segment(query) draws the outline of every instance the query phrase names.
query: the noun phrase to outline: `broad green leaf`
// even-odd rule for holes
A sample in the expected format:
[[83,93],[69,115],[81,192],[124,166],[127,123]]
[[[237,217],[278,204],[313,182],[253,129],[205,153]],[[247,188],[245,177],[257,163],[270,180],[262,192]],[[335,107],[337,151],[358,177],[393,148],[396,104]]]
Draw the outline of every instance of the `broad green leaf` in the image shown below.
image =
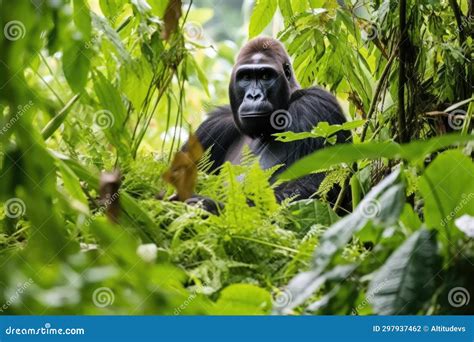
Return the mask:
[[125,129],[126,110],[119,92],[99,71],[95,71],[94,89],[102,108],[103,109],[94,113],[94,124],[101,128],[109,141],[113,145],[117,148],[118,152],[122,154],[130,150],[128,143],[131,140],[129,132]]
[[81,187],[79,178],[77,176],[63,161],[58,159],[57,161],[57,165],[60,172],[64,187],[69,194],[72,201],[76,201],[80,203],[82,208],[84,212],[88,213],[88,201]]
[[111,18],[118,15],[119,12],[123,7],[126,2],[125,0],[99,0],[99,4],[102,12],[106,17]]
[[44,128],[41,133],[43,137],[43,139],[47,139],[59,128],[66,118],[70,111],[73,106],[79,98],[79,94],[78,94],[74,96],[73,96],[69,102],[63,107],[59,113],[50,120]]
[[420,179],[419,185],[421,194],[424,199],[424,216],[428,227],[438,229],[441,235],[440,240],[444,241],[449,238],[451,243],[454,243],[454,237],[460,237],[460,232],[455,227],[454,223],[455,219],[465,214],[474,215],[474,164],[470,158],[464,155],[459,151],[446,151],[438,156],[428,167]]
[[63,71],[68,84],[75,93],[81,93],[86,85],[91,62],[90,58],[92,57],[91,49],[85,49],[85,41],[81,39],[74,39],[74,38],[69,41],[64,49],[62,62],[63,64]]
[[192,56],[189,56],[189,58],[190,64],[193,70],[194,71],[195,71],[198,78],[202,86],[208,97],[210,97],[208,86],[208,81],[207,77],[202,69],[196,61]]
[[246,284],[234,284],[223,289],[217,302],[214,314],[219,315],[262,315],[267,314],[271,311],[272,302],[271,295],[265,290],[254,285]]
[[375,313],[381,315],[417,314],[424,304],[433,294],[435,290],[435,275],[439,272],[441,265],[437,247],[435,232],[424,229],[420,229],[409,238],[389,257],[385,263],[376,273],[370,284],[366,295],[371,298],[371,303]]
[[413,232],[417,230],[422,224],[421,220],[415,212],[410,204],[406,203],[400,217],[400,222],[404,228],[406,228],[408,232]]
[[293,11],[291,5],[291,1],[289,0],[279,0],[279,8],[281,13],[285,20],[291,20],[293,16]]
[[325,226],[329,226],[337,222],[339,218],[334,212],[331,208],[329,204],[313,199],[306,199],[293,202],[289,205],[288,209],[296,223],[300,228],[301,231],[307,231],[311,226],[315,224],[319,224]]
[[277,133],[273,135],[277,137],[275,140],[284,142],[288,142],[310,138],[323,138],[327,139],[331,136],[340,131],[345,130],[351,130],[360,127],[367,121],[363,120],[357,120],[353,121],[347,122],[341,125],[336,124],[331,126],[327,121],[319,122],[317,126],[313,128],[311,132],[287,132]]
[[465,143],[474,140],[474,135],[463,136],[458,134],[449,134],[423,141],[416,141],[406,144],[401,145],[394,142],[374,142],[359,144],[341,144],[325,148],[307,156],[299,160],[278,177],[282,180],[291,180],[312,173],[326,170],[333,166],[343,163],[349,164],[364,159],[371,159],[387,158],[391,159],[400,158],[412,162],[417,162],[421,160],[428,154],[437,150],[445,148],[455,144]]
[[249,38],[253,38],[262,32],[272,19],[277,7],[277,2],[274,0],[258,0],[254,8],[250,19],[249,28]]
[[84,0],[73,0],[73,5],[74,9],[73,16],[73,20],[76,26],[83,35],[82,40],[87,41],[91,38],[91,18],[89,8]]
[[404,194],[403,187],[400,183],[401,172],[397,170],[383,180],[368,193],[352,213],[344,217],[329,228],[321,237],[319,246],[316,250],[314,260],[314,269],[320,273],[327,267],[335,255],[337,251],[347,244],[355,233],[362,229],[369,220],[373,221],[375,224],[388,225],[393,224],[398,218],[404,205]]
[[348,277],[354,270],[358,266],[355,264],[351,264],[347,265],[340,265],[322,275],[315,270],[300,273],[291,280],[286,289],[290,293],[286,295],[291,299],[280,307],[276,307],[273,309],[277,312],[285,314],[290,312],[290,310],[302,304],[307,299],[311,297],[327,280],[336,279],[340,279],[342,280]]
[[[282,309],[287,310],[298,306],[311,296],[325,281],[326,277],[321,275],[334,258],[339,251],[349,242],[353,235],[361,229],[371,220],[375,223],[387,225],[397,221],[404,203],[404,194],[403,187],[399,184],[400,180],[401,172],[397,170],[383,180],[369,192],[352,214],[346,216],[335,223],[329,229],[324,232],[316,249],[312,270],[296,275],[289,283],[288,288],[291,294],[292,301]],[[346,266],[338,266],[328,273],[334,272],[340,267]]]

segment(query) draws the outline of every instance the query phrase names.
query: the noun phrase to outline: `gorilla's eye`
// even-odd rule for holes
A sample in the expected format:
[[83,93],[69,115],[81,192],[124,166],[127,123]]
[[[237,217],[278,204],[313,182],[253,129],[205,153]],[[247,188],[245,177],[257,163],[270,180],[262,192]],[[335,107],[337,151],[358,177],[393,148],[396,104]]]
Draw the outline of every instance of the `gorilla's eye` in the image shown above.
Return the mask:
[[265,81],[273,79],[275,76],[275,74],[273,70],[268,68],[263,68],[259,70],[260,79],[264,81]]

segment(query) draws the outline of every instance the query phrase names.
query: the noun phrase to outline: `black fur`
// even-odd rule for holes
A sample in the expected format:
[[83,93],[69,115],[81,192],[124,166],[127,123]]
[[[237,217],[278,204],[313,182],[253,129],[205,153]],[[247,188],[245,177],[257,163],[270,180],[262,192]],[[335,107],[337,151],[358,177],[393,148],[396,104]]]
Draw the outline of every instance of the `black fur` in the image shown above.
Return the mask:
[[[341,124],[346,121],[336,98],[328,92],[318,87],[311,88],[296,90],[291,96],[288,112],[292,115],[292,124],[288,127],[287,131],[300,132],[310,131],[319,122],[326,121],[330,124]],[[225,157],[232,144],[244,137],[235,125],[230,106],[220,107],[210,113],[208,118],[201,124],[196,133],[205,150],[210,148],[210,158],[214,162],[211,171],[215,170],[225,162]],[[323,138],[307,139],[293,142],[285,143],[262,137],[253,140],[250,147],[253,152],[258,155],[263,168],[268,168],[280,164],[284,164],[276,173],[273,178],[274,181],[277,175],[286,169],[296,161],[309,154],[323,147]],[[279,201],[290,196],[298,196],[298,199],[307,198],[316,192],[325,175],[322,174],[312,174],[290,182],[285,183],[277,187],[276,196]],[[342,131],[337,134],[337,142],[342,143],[351,141],[350,132]],[[335,201],[334,195],[328,199],[332,202]]]

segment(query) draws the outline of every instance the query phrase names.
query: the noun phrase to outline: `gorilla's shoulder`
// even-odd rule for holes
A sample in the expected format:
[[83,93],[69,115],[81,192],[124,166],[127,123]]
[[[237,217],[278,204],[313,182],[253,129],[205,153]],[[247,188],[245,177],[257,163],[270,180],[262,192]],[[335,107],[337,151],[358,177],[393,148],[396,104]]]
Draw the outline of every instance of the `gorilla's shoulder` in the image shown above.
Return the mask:
[[304,89],[299,89],[291,94],[289,111],[295,117],[304,117],[307,122],[315,123],[322,121],[326,121],[332,124],[341,124],[346,122],[343,112],[337,101],[336,97],[329,92],[322,88],[316,86]]

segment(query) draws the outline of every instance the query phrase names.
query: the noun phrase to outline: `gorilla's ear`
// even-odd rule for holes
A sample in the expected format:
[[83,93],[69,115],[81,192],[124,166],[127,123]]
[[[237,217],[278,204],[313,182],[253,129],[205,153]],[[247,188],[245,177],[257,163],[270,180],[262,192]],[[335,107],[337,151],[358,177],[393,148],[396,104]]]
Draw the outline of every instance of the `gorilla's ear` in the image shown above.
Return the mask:
[[291,67],[290,63],[284,63],[283,66],[284,71],[285,75],[288,80],[289,82],[291,78]]

